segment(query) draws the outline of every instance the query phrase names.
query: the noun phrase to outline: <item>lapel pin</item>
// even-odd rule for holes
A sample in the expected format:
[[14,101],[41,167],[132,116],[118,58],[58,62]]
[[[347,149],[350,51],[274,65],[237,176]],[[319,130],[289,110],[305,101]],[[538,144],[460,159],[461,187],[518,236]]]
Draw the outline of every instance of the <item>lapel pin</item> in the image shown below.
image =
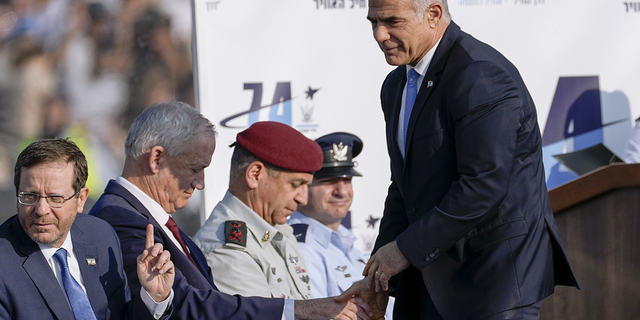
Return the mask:
[[433,81],[428,81],[427,84],[427,88],[433,87]]
[[262,239],[262,241],[263,243],[269,240],[270,236],[270,231],[266,231]]
[[93,258],[88,258],[86,259],[87,265],[91,266],[96,265],[96,260]]

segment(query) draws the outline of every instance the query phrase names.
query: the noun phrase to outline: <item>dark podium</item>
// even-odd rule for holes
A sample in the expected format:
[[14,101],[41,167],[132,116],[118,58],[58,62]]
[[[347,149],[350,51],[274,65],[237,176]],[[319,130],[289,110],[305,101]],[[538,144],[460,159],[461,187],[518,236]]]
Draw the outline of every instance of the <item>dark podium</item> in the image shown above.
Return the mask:
[[556,287],[555,294],[544,300],[539,319],[553,319],[557,320],[574,319],[586,320],[619,319],[640,319],[640,164],[611,164],[549,191],[551,206],[568,256],[582,290],[569,287]]

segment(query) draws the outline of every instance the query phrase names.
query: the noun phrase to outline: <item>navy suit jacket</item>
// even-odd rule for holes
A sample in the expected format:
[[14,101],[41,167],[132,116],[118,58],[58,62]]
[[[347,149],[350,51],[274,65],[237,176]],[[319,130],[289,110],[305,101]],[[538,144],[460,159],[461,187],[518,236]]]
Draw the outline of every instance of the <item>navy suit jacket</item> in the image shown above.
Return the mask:
[[[24,231],[16,214],[4,222],[0,228],[0,302],[0,319],[55,319],[66,320],[75,318],[71,308],[53,272],[38,246]],[[113,229],[102,220],[83,214],[78,214],[70,230],[73,244],[88,297],[97,319],[154,319],[140,298],[131,301],[126,276],[122,267],[122,257],[117,237]],[[90,265],[84,261],[89,258],[95,259],[95,265]]]
[[171,319],[281,319],[284,306],[284,299],[270,299],[266,298],[233,296],[219,292],[215,286],[205,258],[201,251],[189,237],[181,231],[185,242],[198,266],[197,268],[188,258],[170,239],[142,203],[127,190],[111,179],[100,199],[94,205],[89,213],[105,220],[114,228],[120,239],[124,260],[124,267],[129,279],[133,294],[139,294],[140,284],[137,279],[136,268],[136,258],[143,249],[146,237],[146,226],[150,223],[154,226],[155,238],[155,243],[162,243],[164,248],[171,253],[171,259],[174,263],[176,272],[173,288],[175,297],[173,301],[174,311]]
[[394,240],[411,263],[411,267],[391,280],[397,287],[396,314],[402,318],[425,318],[415,314],[411,299],[427,299],[427,294],[416,289],[415,283],[423,282],[438,311],[444,319],[476,319],[534,303],[551,294],[555,284],[578,286],[561,243],[549,203],[542,160],[541,141],[534,104],[516,68],[496,50],[461,31],[452,21],[444,34],[425,75],[410,118],[407,135],[406,162],[401,156],[397,142],[397,126],[406,76],[405,65],[398,67],[387,76],[381,91],[381,101],[386,123],[387,144],[391,162],[391,180],[380,229],[374,251]]

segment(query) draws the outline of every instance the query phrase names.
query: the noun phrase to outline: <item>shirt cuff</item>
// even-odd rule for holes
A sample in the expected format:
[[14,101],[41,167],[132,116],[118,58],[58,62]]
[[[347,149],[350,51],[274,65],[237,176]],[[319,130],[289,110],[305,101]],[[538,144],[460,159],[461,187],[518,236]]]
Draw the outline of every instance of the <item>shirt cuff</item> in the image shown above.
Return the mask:
[[282,316],[282,320],[295,320],[295,308],[294,299],[285,299],[284,307]]
[[154,319],[160,319],[165,312],[166,312],[170,305],[174,296],[174,292],[172,288],[168,298],[161,302],[155,302],[152,297],[150,297],[149,293],[141,286],[140,295],[142,300],[149,311],[153,315]]

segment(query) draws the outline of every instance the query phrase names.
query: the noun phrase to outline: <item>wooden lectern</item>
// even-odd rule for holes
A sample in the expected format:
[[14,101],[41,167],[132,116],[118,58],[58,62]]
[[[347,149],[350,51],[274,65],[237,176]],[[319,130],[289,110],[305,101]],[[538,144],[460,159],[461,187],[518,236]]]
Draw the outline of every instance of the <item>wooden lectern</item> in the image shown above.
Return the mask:
[[572,287],[555,287],[555,294],[544,300],[539,319],[567,320],[565,319],[594,320],[640,319],[640,164],[611,164],[549,191],[552,210],[573,270],[582,289],[578,290]]

